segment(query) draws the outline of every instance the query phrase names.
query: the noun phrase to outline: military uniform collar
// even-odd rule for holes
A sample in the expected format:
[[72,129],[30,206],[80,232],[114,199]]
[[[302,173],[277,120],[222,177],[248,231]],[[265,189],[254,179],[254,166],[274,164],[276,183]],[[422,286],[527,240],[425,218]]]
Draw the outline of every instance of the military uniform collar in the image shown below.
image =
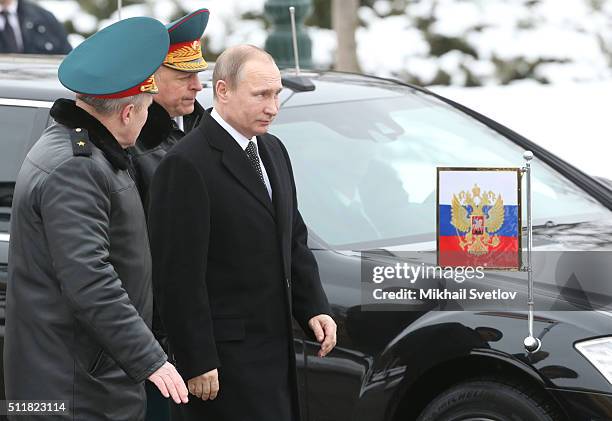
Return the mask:
[[[147,121],[142,129],[137,141],[137,149],[143,151],[155,148],[167,139],[173,128],[173,120],[165,109],[153,100],[151,107],[149,107]],[[194,106],[194,111],[190,114],[183,117],[183,132],[187,133],[193,129],[200,121],[202,116],[205,111],[196,99]]]
[[198,125],[205,111],[203,107],[199,103],[196,99],[194,106],[194,111],[190,114],[183,117],[183,124],[184,128],[183,130],[186,134]]
[[153,101],[148,110],[148,115],[147,120],[140,133],[137,142],[137,146],[145,150],[152,149],[160,145],[168,136],[172,128],[172,120],[167,111],[160,105],[154,101]]
[[120,145],[114,137],[102,123],[83,109],[77,106],[75,101],[67,99],[57,99],[51,109],[50,114],[56,122],[70,128],[83,128],[87,130],[89,134],[91,142],[103,152],[106,158],[116,169],[123,170],[127,170],[129,166],[129,159],[126,151]]

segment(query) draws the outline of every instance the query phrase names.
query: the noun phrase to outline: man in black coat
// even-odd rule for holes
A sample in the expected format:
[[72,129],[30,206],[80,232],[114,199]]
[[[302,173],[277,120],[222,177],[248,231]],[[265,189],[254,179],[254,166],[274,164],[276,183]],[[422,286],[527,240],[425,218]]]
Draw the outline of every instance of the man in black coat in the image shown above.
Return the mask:
[[154,266],[154,294],[179,371],[187,381],[190,393],[201,399],[191,399],[188,405],[177,408],[186,420],[261,421],[287,421],[300,419],[292,331],[292,316],[322,344],[318,355],[324,357],[336,344],[336,327],[319,278],[317,263],[307,245],[307,229],[298,211],[295,185],[288,153],[278,138],[266,133],[279,108],[278,95],[282,88],[280,73],[271,56],[256,47],[243,45],[228,49],[217,60],[213,75],[215,93],[214,110],[205,113],[201,123],[167,154],[160,164],[152,182],[149,213],[149,226]]
[[68,41],[65,29],[57,20],[53,14],[28,0],[0,0],[0,53],[52,54],[68,54],[72,49]]

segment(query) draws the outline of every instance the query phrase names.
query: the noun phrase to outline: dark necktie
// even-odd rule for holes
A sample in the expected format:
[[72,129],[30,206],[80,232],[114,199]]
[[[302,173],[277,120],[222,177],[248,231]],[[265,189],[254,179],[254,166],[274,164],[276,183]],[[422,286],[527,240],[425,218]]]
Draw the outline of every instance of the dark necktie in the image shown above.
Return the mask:
[[[257,173],[261,181],[265,187],[265,183],[258,155],[256,146],[253,141],[249,141],[249,143],[245,151],[250,162],[253,167]],[[267,191],[267,186],[266,189]]]
[[183,134],[184,136],[185,132],[185,131],[180,128],[177,122],[173,119],[171,121],[172,131],[179,133],[179,132]]
[[171,129],[170,134],[168,137],[168,143],[172,145],[176,144],[177,142],[185,136],[185,131],[181,130],[177,123],[173,118],[171,121]]
[[2,39],[5,53],[18,53],[18,47],[14,30],[9,21],[9,15],[7,10],[2,10],[0,14],[4,20],[4,30],[0,31],[0,35]]

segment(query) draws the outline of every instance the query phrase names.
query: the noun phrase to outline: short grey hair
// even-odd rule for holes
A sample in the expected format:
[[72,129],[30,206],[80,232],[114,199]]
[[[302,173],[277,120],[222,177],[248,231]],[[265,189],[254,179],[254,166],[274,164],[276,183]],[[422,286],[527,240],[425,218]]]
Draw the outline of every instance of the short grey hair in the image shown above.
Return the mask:
[[141,110],[145,106],[147,97],[150,93],[143,93],[135,95],[121,98],[103,98],[85,95],[81,94],[77,94],[77,99],[78,99],[92,107],[97,113],[104,115],[108,115],[120,112],[127,104],[133,104],[137,110]]
[[241,72],[245,64],[250,60],[256,58],[261,58],[266,59],[275,64],[274,58],[266,51],[256,46],[246,44],[232,47],[225,50],[216,60],[213,72],[213,94],[215,99],[217,96],[216,87],[219,80],[224,80],[230,89],[236,87],[241,77]]

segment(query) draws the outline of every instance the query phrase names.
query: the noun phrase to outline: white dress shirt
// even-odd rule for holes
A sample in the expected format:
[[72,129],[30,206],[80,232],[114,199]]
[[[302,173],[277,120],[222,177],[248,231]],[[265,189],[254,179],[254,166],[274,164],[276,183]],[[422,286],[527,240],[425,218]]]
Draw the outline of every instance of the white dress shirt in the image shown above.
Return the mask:
[[184,123],[183,116],[176,116],[178,117],[174,117],[174,121],[175,121],[179,129],[184,132]]
[[261,158],[261,155],[258,149],[257,136],[250,139],[247,138],[235,129],[220,116],[217,111],[213,108],[211,112],[211,117],[217,121],[222,128],[223,128],[231,135],[241,148],[242,150],[246,150],[250,141],[253,141],[255,144],[264,180],[265,185],[269,195],[272,199],[272,191],[270,181],[268,176],[264,165]]
[[[17,1],[13,1],[7,7],[3,8],[0,7],[0,12],[4,10],[8,11],[8,19],[11,26],[14,32],[17,44],[19,51],[23,51],[23,40],[21,32],[18,18],[17,13]],[[3,31],[5,27],[5,19],[2,17],[0,17],[0,31]]]

